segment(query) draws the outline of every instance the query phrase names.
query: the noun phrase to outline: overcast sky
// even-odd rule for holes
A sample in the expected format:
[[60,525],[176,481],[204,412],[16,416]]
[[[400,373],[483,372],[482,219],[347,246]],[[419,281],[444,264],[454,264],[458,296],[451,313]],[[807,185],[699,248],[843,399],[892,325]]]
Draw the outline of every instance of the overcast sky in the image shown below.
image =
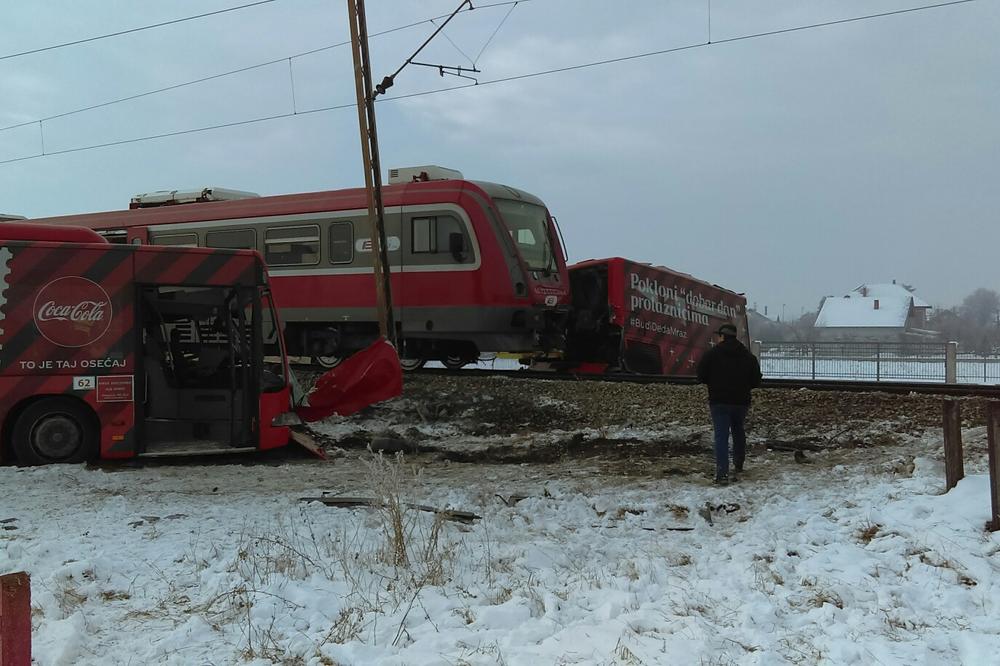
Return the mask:
[[[383,167],[434,164],[462,170],[466,177],[515,185],[541,197],[562,225],[571,261],[614,255],[666,265],[745,293],[751,305],[790,317],[815,308],[822,295],[843,293],[864,282],[906,281],[935,306],[953,306],[977,287],[1000,288],[997,267],[1000,244],[1000,1],[982,0],[960,5],[693,48],[625,62],[397,100],[393,97],[468,83],[416,65],[404,70],[378,110]],[[302,113],[355,101],[350,48],[339,46],[268,67],[0,133],[1,161],[47,153],[289,113],[300,114],[259,123],[0,164],[0,211],[32,217],[125,208],[132,194],[162,189],[215,186],[277,194],[363,185],[356,112],[352,108]],[[349,39],[344,0],[284,0],[208,18],[18,57],[6,55],[244,4],[247,0],[177,0],[164,4],[101,0],[50,0],[0,5],[0,128],[317,49]],[[703,44],[737,37],[919,6],[904,0],[711,0],[664,0],[529,0],[518,3],[486,49],[482,49],[511,6],[486,7],[460,14],[418,59],[425,62],[479,67],[481,82],[646,52]],[[448,13],[460,0],[368,0],[368,27],[372,34]],[[376,79],[395,70],[435,27],[427,23],[370,39]]]

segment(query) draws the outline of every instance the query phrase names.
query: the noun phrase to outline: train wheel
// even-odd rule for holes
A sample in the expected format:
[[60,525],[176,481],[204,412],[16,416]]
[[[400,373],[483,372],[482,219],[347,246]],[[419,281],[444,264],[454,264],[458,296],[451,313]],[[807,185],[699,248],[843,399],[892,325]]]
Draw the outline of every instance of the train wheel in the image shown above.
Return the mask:
[[98,432],[93,416],[88,409],[76,401],[68,398],[55,397],[40,400],[29,405],[18,417],[12,430],[13,450],[19,462],[25,465],[38,465],[52,463],[78,463],[94,459],[98,452]]
[[449,355],[442,360],[444,366],[449,369],[459,369],[471,362],[465,357]]
[[331,369],[338,366],[343,360],[342,356],[328,355],[326,356],[317,356],[313,357],[313,363],[325,369]]
[[426,361],[426,359],[420,357],[414,358],[404,358],[400,357],[400,365],[403,370],[408,372],[417,370],[423,367]]

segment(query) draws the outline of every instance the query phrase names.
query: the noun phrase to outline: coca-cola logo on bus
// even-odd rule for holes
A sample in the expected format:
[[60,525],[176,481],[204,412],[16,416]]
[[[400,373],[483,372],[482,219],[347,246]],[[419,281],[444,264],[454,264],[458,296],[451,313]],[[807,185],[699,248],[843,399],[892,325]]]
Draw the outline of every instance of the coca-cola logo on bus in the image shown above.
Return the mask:
[[106,291],[98,284],[85,278],[74,276],[68,276],[54,280],[43,287],[37,294],[34,305],[34,321],[40,333],[53,344],[64,347],[81,347],[94,343],[104,335],[110,326],[113,315],[111,301]]

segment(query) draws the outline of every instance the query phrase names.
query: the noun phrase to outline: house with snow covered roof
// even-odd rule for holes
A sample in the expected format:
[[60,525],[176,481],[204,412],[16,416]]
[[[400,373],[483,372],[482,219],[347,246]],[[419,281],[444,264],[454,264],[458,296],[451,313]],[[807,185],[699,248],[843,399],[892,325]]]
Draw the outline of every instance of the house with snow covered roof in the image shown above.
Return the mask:
[[829,341],[858,341],[881,342],[931,341],[939,337],[937,332],[927,330],[928,311],[932,308],[929,304],[893,279],[892,283],[863,284],[841,297],[832,296],[825,298],[814,325],[818,340]]

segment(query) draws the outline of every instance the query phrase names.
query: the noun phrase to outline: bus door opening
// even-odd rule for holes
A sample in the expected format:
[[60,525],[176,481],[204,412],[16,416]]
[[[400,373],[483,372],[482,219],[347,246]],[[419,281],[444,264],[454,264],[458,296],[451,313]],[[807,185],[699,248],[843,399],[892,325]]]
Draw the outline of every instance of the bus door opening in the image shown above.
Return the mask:
[[259,324],[259,299],[254,287],[210,287],[159,286],[141,288],[142,351],[141,370],[143,374],[142,426],[147,453],[257,447],[257,410],[261,359],[254,353],[254,323]]

